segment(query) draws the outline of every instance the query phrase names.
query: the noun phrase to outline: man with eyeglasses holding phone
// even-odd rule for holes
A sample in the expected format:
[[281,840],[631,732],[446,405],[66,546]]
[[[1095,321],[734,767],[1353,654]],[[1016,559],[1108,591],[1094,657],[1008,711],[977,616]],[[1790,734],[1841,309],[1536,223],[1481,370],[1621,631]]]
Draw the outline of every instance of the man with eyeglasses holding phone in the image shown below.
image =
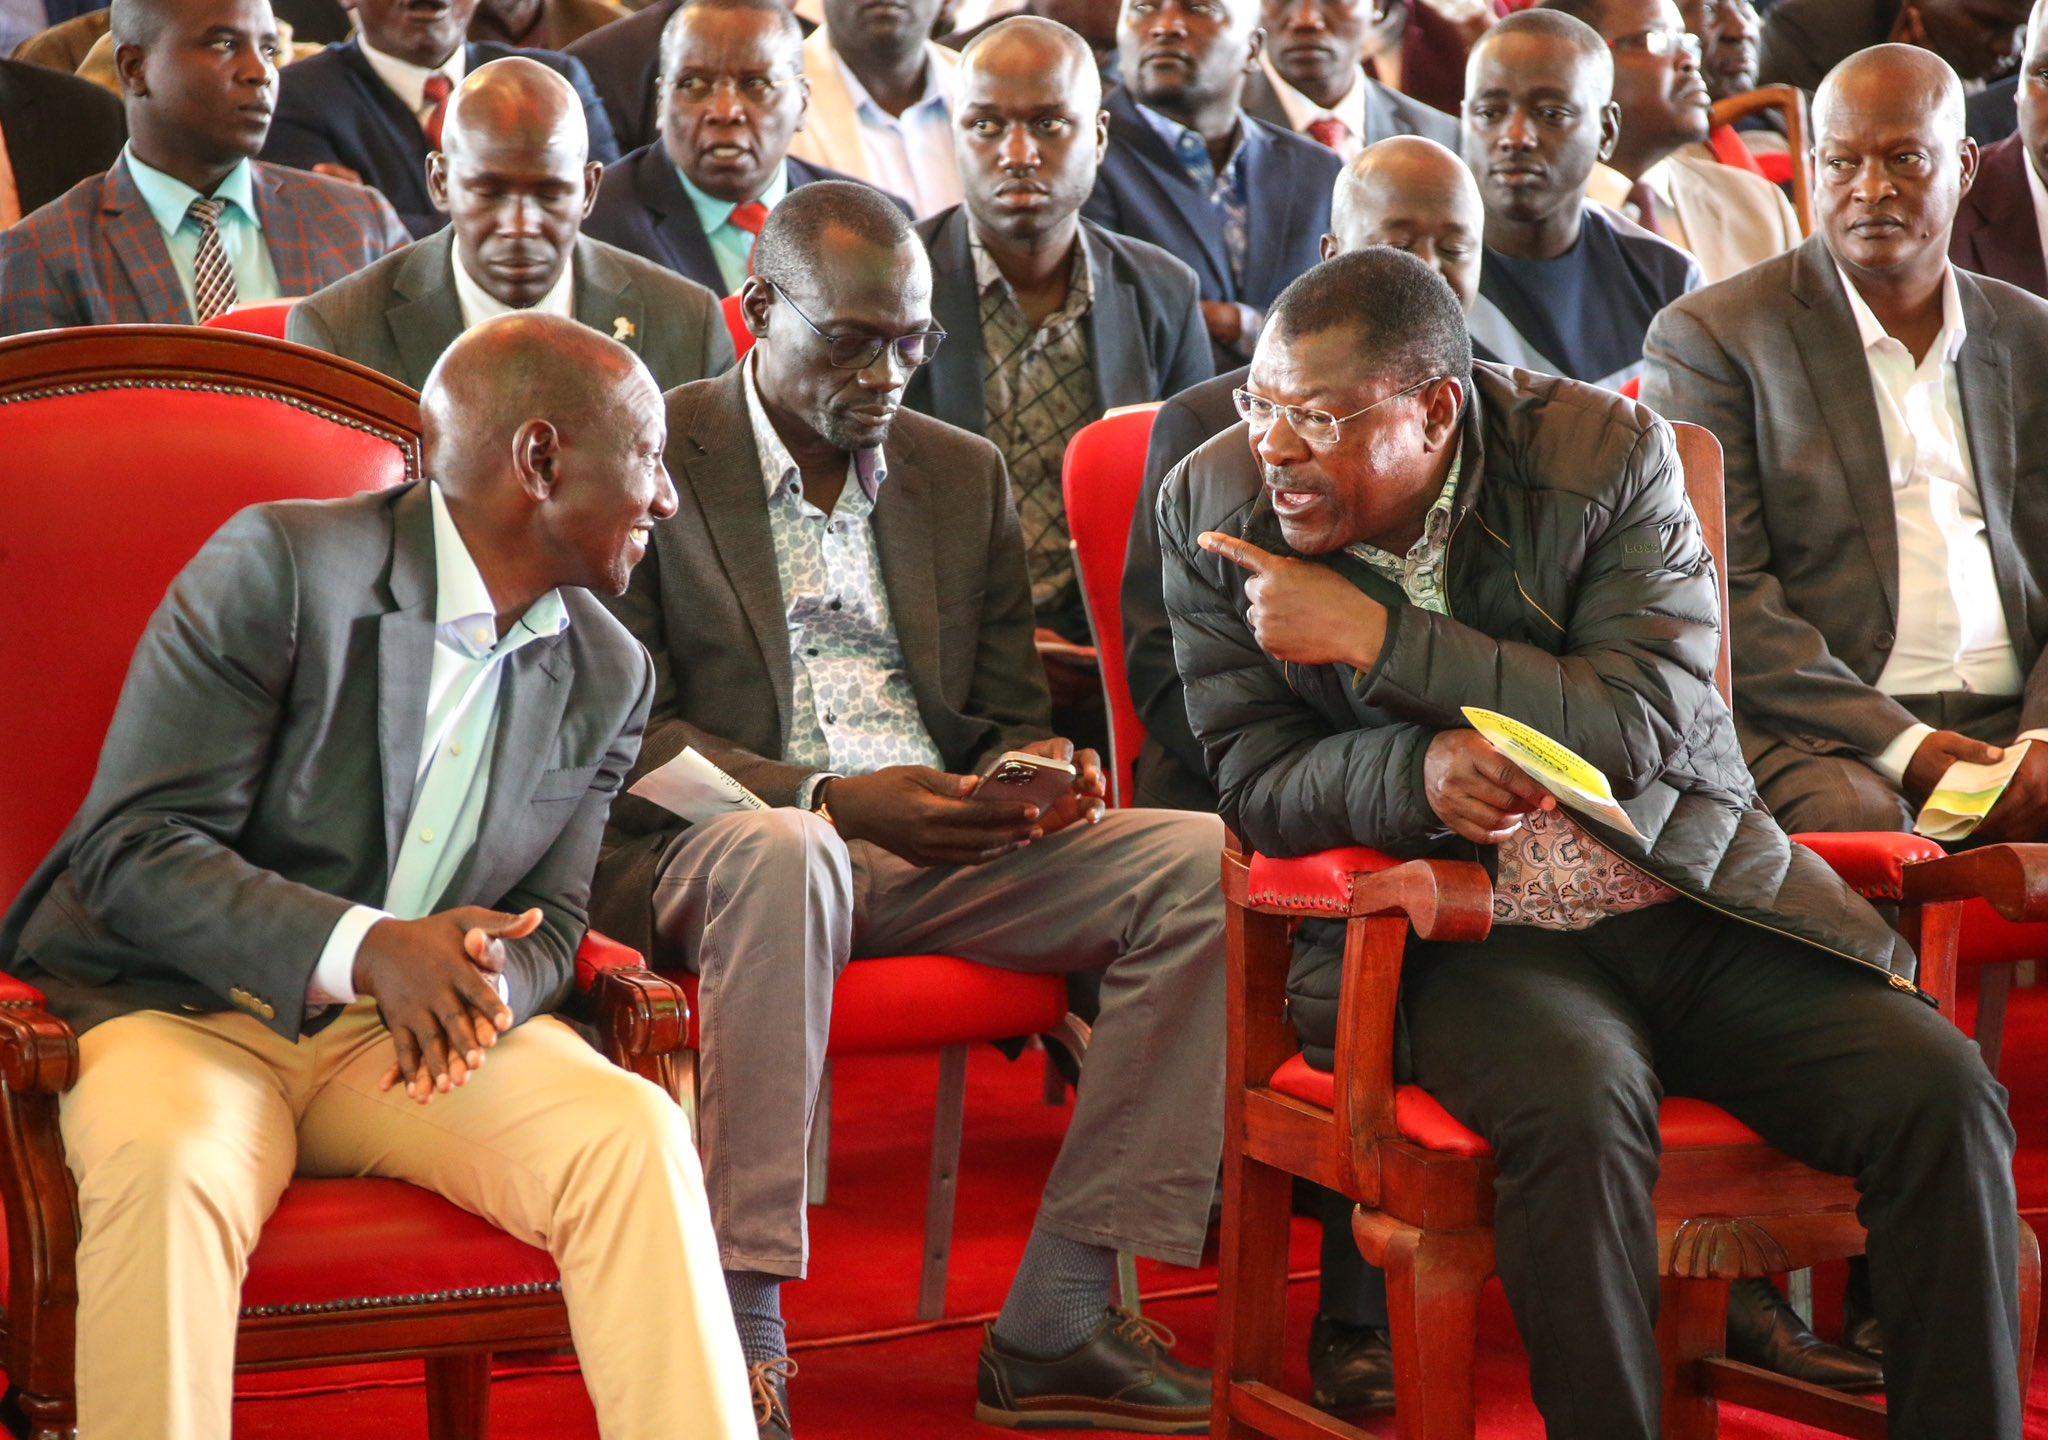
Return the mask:
[[890,199],[862,185],[822,180],[790,192],[763,227],[741,303],[756,346],[734,372],[670,392],[668,464],[681,500],[617,613],[655,658],[655,699],[635,778],[694,746],[772,807],[688,826],[644,799],[620,797],[594,886],[592,924],[700,975],[702,1130],[714,1222],[764,1438],[791,1434],[779,1286],[806,1273],[805,1157],[839,972],[866,956],[936,951],[1011,970],[1103,972],[1102,997],[1070,1126],[1013,1289],[982,1348],[978,1416],[993,1423],[1127,1425],[1157,1433],[1207,1433],[1209,1377],[1172,1359],[1159,1326],[1110,1308],[1119,1250],[1199,1264],[1221,1150],[1224,983],[1219,823],[1213,815],[1104,809],[1100,761],[1052,734],[1020,530],[999,451],[986,440],[901,407],[907,381],[947,337],[933,324],[931,266],[908,220]]
[[[1326,261],[1278,297],[1236,404],[1245,422],[1204,444],[1166,478],[1158,513],[1167,603],[1190,716],[1233,829],[1258,852],[1284,857],[1358,843],[1398,855],[1480,860],[1493,874],[1493,933],[1478,943],[1410,943],[1402,972],[1396,1066],[1492,1146],[1497,1268],[1530,1357],[1532,1394],[1553,1440],[1652,1440],[1661,1434],[1656,1216],[1660,1100],[1667,1094],[1708,1100],[1806,1164],[1859,1179],[1895,1435],[2019,1438],[2017,1222],[2004,1096],[1969,1040],[1914,989],[1912,951],[1815,853],[1793,844],[1760,800],[1714,676],[1720,641],[1715,569],[1689,504],[1671,428],[1650,409],[1586,385],[1472,361],[1463,314],[1448,285],[1415,256],[1377,247]],[[1635,833],[1571,811],[1466,725],[1465,705],[1513,716],[1582,756],[1610,780]],[[1289,998],[1323,990],[1340,945],[1297,945]],[[1328,1060],[1335,1021],[1304,1052]]]
[[1712,101],[1702,66],[1703,42],[1687,30],[1674,0],[1543,0],[1542,8],[1570,14],[1594,28],[1607,43],[1614,62],[1613,98],[1621,114],[1619,137],[1605,163],[1595,167],[1586,194],[1694,256],[1708,284],[1730,276],[1794,247],[1801,239],[1796,216],[1782,193],[1758,173],[1719,162],[1705,144],[1711,130]]

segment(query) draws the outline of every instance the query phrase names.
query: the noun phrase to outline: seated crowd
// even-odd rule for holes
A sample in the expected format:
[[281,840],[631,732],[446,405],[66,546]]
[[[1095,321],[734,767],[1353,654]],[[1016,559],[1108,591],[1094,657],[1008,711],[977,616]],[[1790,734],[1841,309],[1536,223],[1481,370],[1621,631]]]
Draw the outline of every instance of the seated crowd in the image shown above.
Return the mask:
[[[2048,262],[2048,0],[1029,0],[1019,5],[812,0],[114,0],[108,10],[1,1],[0,173],[0,337],[104,323],[202,324],[287,301],[283,335],[419,391],[424,480],[349,500],[245,510],[184,567],[137,647],[89,795],[0,926],[0,962],[78,1033],[79,1077],[58,1112],[78,1199],[76,1374],[82,1440],[228,1435],[240,1278],[293,1175],[386,1175],[433,1191],[552,1254],[603,1434],[782,1439],[799,1432],[781,1294],[809,1273],[808,1169],[839,975],[865,958],[926,952],[1066,978],[1092,1033],[1065,1139],[962,1411],[996,1426],[1210,1433],[1211,1378],[1117,1300],[1119,1255],[1201,1263],[1225,1140],[1225,844],[1290,857],[1342,846],[1481,860],[1492,878],[1492,936],[1415,947],[1401,988],[1401,1070],[1493,1148],[1498,1266],[1551,1435],[1658,1435],[1657,1111],[1665,1093],[1709,1100],[1802,1163],[1857,1180],[1869,1247],[1850,1269],[1842,1343],[1822,1341],[1766,1279],[1731,1287],[1727,1353],[1818,1387],[1887,1394],[1893,1435],[2019,1440],[2020,1243],[2005,1092],[1917,983],[1914,949],[1793,833],[1908,830],[1945,774],[2048,733],[2048,518],[2025,493],[2048,451]],[[609,1065],[558,1013],[587,927],[697,980],[697,1132],[661,1088]],[[1308,1358],[1315,1406],[1344,1415],[1394,1404],[1387,1284],[1352,1241],[1350,1199],[1314,1189],[1324,1260]],[[1113,634],[1086,605],[1062,485],[1069,445],[1094,421],[1155,406]],[[1605,772],[1640,834],[1570,812],[1463,720],[1473,704],[1532,724]],[[1312,1066],[1334,1063],[1343,930],[1311,920],[1295,936],[1286,1010]],[[694,748],[767,806],[694,824],[626,788]],[[1144,739],[1133,804],[1109,806],[1100,646],[1122,654]],[[1709,430],[1725,456],[1726,576],[1687,501],[1672,422]],[[2048,840],[2048,746],[2031,748],[1970,842]],[[1006,800],[988,779],[1016,751],[1067,776],[1053,797]],[[1812,92],[1794,108],[1715,117],[1763,81]]]

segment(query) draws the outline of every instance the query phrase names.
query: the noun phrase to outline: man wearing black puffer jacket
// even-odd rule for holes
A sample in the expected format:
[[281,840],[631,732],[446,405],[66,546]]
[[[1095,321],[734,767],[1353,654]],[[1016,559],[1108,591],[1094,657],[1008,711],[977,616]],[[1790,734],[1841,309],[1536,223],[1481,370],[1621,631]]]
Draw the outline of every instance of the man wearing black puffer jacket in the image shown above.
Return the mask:
[[[1169,477],[1158,505],[1166,598],[1192,727],[1204,746],[1226,816],[1252,848],[1281,856],[1361,843],[1399,855],[1478,856],[1495,874],[1495,934],[1485,943],[1412,945],[1401,991],[1411,1077],[1490,1143],[1497,1161],[1495,1236],[1499,1270],[1531,1357],[1532,1389],[1551,1436],[1650,1440],[1659,1433],[1655,1185],[1658,1103],[1667,1092],[1716,1103],[1796,1159],[1859,1179],[1896,1434],[2018,1440],[2016,1230],[2006,1099],[1970,1043],[1917,992],[1912,951],[1817,856],[1792,844],[1759,802],[1714,678],[1719,632],[1715,571],[1687,501],[1671,429],[1650,411],[1598,388],[1472,362],[1462,312],[1444,282],[1413,256],[1375,248],[1319,265],[1277,299],[1237,406],[1246,422],[1202,446]],[[1568,812],[1463,725],[1466,704],[1509,713],[1602,769],[1644,840]],[[1336,953],[1311,945],[1295,961],[1295,1018],[1328,1057]]]

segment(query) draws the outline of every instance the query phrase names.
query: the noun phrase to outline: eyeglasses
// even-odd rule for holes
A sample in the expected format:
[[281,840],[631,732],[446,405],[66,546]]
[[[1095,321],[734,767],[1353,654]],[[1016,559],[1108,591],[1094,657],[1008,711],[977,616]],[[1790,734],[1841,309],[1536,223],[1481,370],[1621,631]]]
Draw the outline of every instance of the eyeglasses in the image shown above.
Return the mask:
[[1237,413],[1254,431],[1262,434],[1270,430],[1278,419],[1285,418],[1291,428],[1302,441],[1312,446],[1332,445],[1339,438],[1342,426],[1392,401],[1413,393],[1445,377],[1439,375],[1428,377],[1348,415],[1336,416],[1322,410],[1280,404],[1242,388],[1234,390],[1232,396]]
[[1702,61],[1703,49],[1701,39],[1689,32],[1666,29],[1656,29],[1621,37],[1610,42],[1610,49],[1617,51],[1640,51],[1660,60],[1682,54],[1696,66]]
[[907,370],[918,368],[930,362],[948,332],[936,328],[894,337],[828,334],[798,306],[771,280],[768,287],[827,345],[827,360],[833,367],[848,370],[862,370],[871,366],[886,348],[893,349],[896,361]]

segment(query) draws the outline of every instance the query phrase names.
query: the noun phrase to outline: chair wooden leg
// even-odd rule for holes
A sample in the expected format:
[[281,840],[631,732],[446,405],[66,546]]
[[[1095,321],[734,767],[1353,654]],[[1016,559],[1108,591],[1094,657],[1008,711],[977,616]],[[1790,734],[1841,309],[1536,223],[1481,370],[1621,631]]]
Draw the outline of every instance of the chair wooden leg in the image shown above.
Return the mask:
[[425,1362],[429,1440],[487,1440],[489,1425],[491,1369],[490,1354],[431,1355]]
[[32,1394],[17,1390],[13,1397],[26,1426],[20,1433],[24,1440],[76,1440],[76,1395],[50,1395]]
[[922,1320],[938,1320],[944,1313],[950,1250],[953,1228],[965,1104],[967,1047],[954,1046],[941,1051],[939,1084],[932,1142],[925,1236],[925,1250],[917,1315]]
[[1214,1353],[1211,1440],[1259,1440],[1259,1432],[1231,1416],[1230,1393],[1232,1386],[1278,1387],[1283,1379],[1288,1247],[1293,1179],[1286,1172],[1261,1165],[1227,1143],[1224,1173],[1224,1199],[1219,1251],[1219,1289]]
[[813,1207],[827,1204],[831,1124],[832,1072],[829,1059],[823,1068],[806,1152],[807,1203]]
[[1662,1434],[1665,1440],[1713,1440],[1718,1432],[1718,1403],[1700,1384],[1699,1360],[1725,1353],[1729,1281],[1668,1276],[1663,1279],[1658,1334],[1663,1373]]
[[2020,1306],[2019,1365],[2019,1383],[2022,1397],[2028,1393],[2039,1332],[2042,1290],[2042,1272],[2040,1248],[2037,1237],[2030,1224],[2023,1217],[2019,1223],[2019,1241],[2018,1282]]
[[2008,1000],[2014,977],[2014,967],[2010,964],[1995,963],[1979,966],[1979,1005],[1977,1017],[1976,1037],[1986,1068],[1996,1077],[2002,1056],[2003,1033]]
[[1386,1272],[1395,1375],[1395,1434],[1398,1440],[1472,1440],[1475,1427],[1474,1378],[1478,1308],[1482,1289],[1495,1264],[1490,1230],[1425,1232],[1361,1207],[1354,1215],[1353,1230],[1364,1254]]

